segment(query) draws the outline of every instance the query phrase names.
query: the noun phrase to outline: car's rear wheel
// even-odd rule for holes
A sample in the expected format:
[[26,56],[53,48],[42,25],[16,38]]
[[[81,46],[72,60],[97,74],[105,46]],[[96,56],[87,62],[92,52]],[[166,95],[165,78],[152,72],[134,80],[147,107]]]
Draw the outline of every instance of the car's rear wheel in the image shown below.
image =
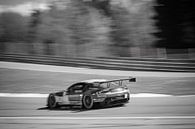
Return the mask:
[[92,96],[90,95],[84,95],[83,98],[82,102],[83,104],[83,108],[87,109],[91,109],[92,108],[94,103],[93,100]]
[[55,97],[53,94],[50,94],[48,98],[48,106],[51,110],[52,109],[56,108],[57,105]]

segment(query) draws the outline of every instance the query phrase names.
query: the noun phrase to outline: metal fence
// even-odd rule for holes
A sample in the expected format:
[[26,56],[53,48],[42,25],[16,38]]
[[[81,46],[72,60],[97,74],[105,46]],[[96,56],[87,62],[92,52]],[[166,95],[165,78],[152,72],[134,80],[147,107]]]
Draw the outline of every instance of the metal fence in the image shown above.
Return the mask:
[[195,59],[195,48],[183,49],[172,49],[158,48],[146,47],[148,48],[140,47],[126,47],[112,46],[108,46],[101,44],[102,45],[96,44],[83,44],[79,45],[69,44],[59,44],[57,43],[53,44],[33,43],[0,43],[0,52],[6,54],[16,54],[37,55],[48,55],[52,56],[71,57],[94,57],[92,58],[101,57],[126,57],[147,58],[153,58],[174,59]]

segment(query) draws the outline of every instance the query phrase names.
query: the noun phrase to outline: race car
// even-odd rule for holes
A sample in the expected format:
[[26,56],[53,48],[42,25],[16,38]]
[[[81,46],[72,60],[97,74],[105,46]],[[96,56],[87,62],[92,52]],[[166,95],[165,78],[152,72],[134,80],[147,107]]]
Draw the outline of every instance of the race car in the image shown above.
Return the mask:
[[128,82],[135,82],[136,78],[131,77],[127,79],[108,80],[100,79],[93,79],[79,82],[72,85],[66,90],[54,93],[50,93],[47,99],[47,105],[49,109],[53,109],[57,107],[64,106],[79,106],[85,109],[90,109],[94,107],[94,105],[99,105],[104,107],[107,106],[118,105],[122,105],[130,101],[130,92],[127,86]]

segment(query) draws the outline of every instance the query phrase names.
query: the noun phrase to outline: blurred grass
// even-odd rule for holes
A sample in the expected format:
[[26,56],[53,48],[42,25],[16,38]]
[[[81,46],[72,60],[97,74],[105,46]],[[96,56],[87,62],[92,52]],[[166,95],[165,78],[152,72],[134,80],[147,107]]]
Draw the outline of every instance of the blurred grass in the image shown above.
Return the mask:
[[[105,76],[97,75],[79,74],[62,73],[52,72],[46,72],[32,71],[24,70],[4,69],[0,69],[0,92],[3,93],[48,93],[52,92],[66,89],[67,87],[76,82],[89,79],[94,79],[98,78],[103,79],[114,79],[123,78],[125,77],[117,76],[119,77],[113,76]],[[159,93],[163,94],[180,95],[195,95],[195,78],[193,77],[137,77],[137,82],[135,83],[131,83],[129,86],[131,93]]]

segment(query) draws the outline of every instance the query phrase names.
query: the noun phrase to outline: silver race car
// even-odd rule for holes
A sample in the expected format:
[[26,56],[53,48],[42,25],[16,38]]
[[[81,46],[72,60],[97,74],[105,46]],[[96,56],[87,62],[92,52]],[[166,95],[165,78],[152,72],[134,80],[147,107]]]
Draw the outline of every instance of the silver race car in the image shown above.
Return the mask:
[[126,79],[110,80],[109,81],[101,79],[96,79],[83,81],[76,83],[72,85],[66,90],[54,93],[50,93],[47,99],[47,106],[51,109],[61,106],[81,106],[82,108],[89,109],[93,108],[94,105],[99,105],[104,107],[107,106],[118,105],[122,105],[126,103],[130,100],[130,92],[127,86],[127,83],[131,82],[135,82],[137,80],[134,78],[130,78]]

